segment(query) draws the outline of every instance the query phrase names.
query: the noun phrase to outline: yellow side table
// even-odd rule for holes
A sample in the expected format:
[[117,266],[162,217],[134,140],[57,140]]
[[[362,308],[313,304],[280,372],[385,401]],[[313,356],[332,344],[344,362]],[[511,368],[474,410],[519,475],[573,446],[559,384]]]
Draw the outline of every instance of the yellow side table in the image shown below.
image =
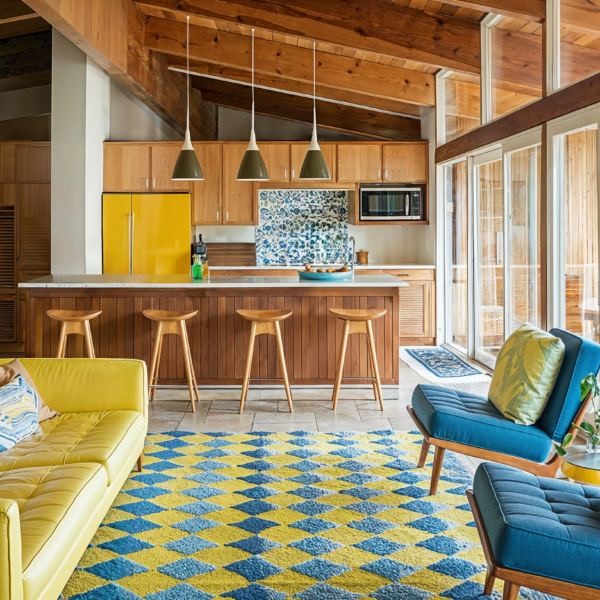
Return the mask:
[[567,453],[561,465],[561,470],[564,475],[571,480],[586,484],[595,485],[600,486],[600,454],[588,453],[585,446],[572,446],[567,449]]

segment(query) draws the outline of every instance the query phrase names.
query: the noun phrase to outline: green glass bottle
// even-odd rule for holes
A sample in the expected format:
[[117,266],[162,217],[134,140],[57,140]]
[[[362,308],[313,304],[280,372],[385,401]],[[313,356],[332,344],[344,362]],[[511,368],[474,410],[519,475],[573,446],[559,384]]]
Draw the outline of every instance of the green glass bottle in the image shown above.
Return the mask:
[[203,278],[202,265],[201,256],[195,253],[194,257],[194,262],[192,268],[192,275],[194,280],[202,280]]

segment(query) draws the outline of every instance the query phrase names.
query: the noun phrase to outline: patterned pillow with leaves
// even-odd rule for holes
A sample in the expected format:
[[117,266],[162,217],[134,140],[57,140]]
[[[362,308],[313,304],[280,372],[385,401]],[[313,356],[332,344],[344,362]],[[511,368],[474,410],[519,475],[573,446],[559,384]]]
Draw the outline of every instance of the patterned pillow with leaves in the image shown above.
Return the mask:
[[15,446],[16,442],[16,436],[14,431],[11,425],[11,419],[6,415],[0,412],[0,452],[11,448]]
[[502,415],[518,424],[531,425],[535,423],[544,411],[557,379],[563,362],[565,349],[562,340],[529,324],[525,323],[514,332],[502,346],[498,355],[488,397],[494,406],[500,411]]
[[38,396],[27,383],[22,375],[18,375],[8,383],[0,387],[0,413],[8,417],[16,438],[16,443],[37,431],[38,427]]

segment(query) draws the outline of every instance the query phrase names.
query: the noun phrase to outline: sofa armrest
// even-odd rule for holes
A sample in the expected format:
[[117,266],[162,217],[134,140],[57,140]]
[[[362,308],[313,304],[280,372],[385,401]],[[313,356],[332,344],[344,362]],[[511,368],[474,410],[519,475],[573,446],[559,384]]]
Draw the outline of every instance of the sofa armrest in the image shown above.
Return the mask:
[[52,409],[62,413],[126,410],[138,411],[147,421],[148,393],[148,383],[146,365],[144,361],[125,359],[41,359],[32,358],[20,360],[33,379],[44,402]]
[[22,555],[19,511],[17,502],[0,498],[0,600],[23,600],[22,568]]

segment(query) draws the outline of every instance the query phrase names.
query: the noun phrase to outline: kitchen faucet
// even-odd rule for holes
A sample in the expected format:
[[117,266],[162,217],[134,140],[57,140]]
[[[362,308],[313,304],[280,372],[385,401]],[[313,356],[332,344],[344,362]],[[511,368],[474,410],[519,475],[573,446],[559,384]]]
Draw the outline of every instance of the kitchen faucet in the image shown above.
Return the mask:
[[355,239],[352,235],[347,239],[352,242],[352,251],[351,255],[352,271],[354,274],[355,266]]

